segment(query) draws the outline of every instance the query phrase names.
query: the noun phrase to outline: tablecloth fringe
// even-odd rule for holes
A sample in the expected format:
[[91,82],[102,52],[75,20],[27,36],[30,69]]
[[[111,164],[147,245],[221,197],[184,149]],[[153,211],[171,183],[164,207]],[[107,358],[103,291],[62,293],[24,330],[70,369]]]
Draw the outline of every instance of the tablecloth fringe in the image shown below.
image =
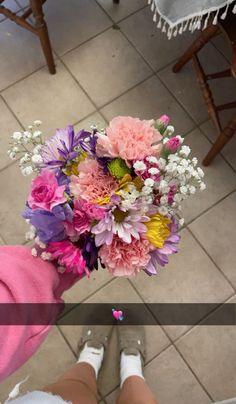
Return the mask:
[[[161,29],[162,32],[167,33],[168,39],[175,37],[179,34],[181,34],[187,30],[193,32],[196,30],[204,29],[207,27],[209,18],[212,13],[215,13],[212,24],[216,25],[218,22],[218,20],[226,18],[229,7],[235,0],[226,0],[222,7],[220,9],[217,7],[212,7],[204,12],[198,13],[191,15],[179,20],[175,23],[173,23],[166,18],[160,11],[155,0],[148,0],[148,4],[151,5],[151,10],[154,14],[153,15],[153,21],[157,24],[157,28]],[[223,7],[226,6],[225,10],[219,17],[219,14]],[[236,4],[235,4],[232,11],[236,15]]]

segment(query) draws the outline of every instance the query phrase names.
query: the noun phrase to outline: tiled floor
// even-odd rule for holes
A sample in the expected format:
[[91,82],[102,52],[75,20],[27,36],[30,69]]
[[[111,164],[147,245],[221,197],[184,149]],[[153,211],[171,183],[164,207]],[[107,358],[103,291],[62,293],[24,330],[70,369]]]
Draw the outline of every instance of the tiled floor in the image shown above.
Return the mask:
[[[0,220],[0,244],[23,243],[25,226],[20,217],[30,180],[20,177],[17,164],[8,160],[6,152],[11,131],[26,127],[35,119],[41,119],[46,136],[52,134],[56,127],[62,127],[69,123],[75,124],[77,128],[88,127],[94,122],[100,122],[103,126],[114,116],[120,114],[138,115],[143,118],[156,117],[163,113],[169,114],[178,133],[186,135],[195,155],[201,160],[215,139],[216,134],[210,122],[197,85],[192,65],[187,65],[177,76],[171,71],[172,64],[194,37],[187,33],[169,41],[155,26],[145,0],[121,0],[120,6],[114,6],[110,0],[48,0],[45,10],[57,66],[57,75],[49,76],[38,42],[32,35],[6,20],[0,20],[0,182],[1,187]],[[124,279],[113,279],[104,271],[93,274],[90,280],[82,280],[64,295],[67,302],[217,302],[234,301],[236,293],[236,137],[205,171],[208,190],[183,206],[187,225],[181,232],[182,237],[180,253],[171,259],[170,265],[155,278],[151,279],[143,274],[131,281]],[[170,326],[166,327],[150,326],[146,328],[148,346],[145,370],[146,378],[161,404],[203,404],[236,396],[236,328],[219,326]],[[19,370],[0,385],[0,401],[4,399],[11,387],[27,375],[31,375],[30,382],[24,388],[38,388],[51,381],[75,360],[77,342],[82,327],[70,326],[55,327],[37,353]],[[113,404],[118,391],[118,353],[114,334],[104,368],[99,377],[99,396],[103,403]],[[201,58],[208,71],[220,68],[224,69],[230,56],[221,38],[217,38],[201,52]],[[213,87],[218,100],[232,99],[236,92],[235,83],[231,80],[215,82]],[[17,12],[27,4],[27,0],[6,0],[7,4]]]

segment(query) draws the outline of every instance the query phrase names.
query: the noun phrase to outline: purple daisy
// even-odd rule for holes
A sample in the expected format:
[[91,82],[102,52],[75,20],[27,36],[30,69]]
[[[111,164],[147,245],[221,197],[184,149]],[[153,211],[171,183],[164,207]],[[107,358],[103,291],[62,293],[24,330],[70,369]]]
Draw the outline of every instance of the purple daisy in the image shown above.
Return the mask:
[[151,258],[147,266],[144,270],[148,275],[152,276],[157,274],[156,268],[158,264],[163,267],[169,262],[168,257],[168,255],[174,254],[178,252],[177,247],[176,249],[176,244],[178,244],[181,237],[178,233],[179,227],[177,223],[172,223],[168,226],[171,232],[170,236],[167,238],[164,244],[163,248],[154,250],[149,253],[151,257]]
[[135,210],[125,211],[120,210],[119,208],[115,206],[109,211],[105,214],[104,218],[99,221],[91,230],[92,233],[95,234],[95,242],[96,246],[100,246],[104,244],[111,245],[114,235],[117,234],[120,239],[129,244],[131,243],[132,237],[139,240],[140,238],[140,234],[145,233],[147,229],[144,222],[148,222],[149,218],[140,214],[140,213]]

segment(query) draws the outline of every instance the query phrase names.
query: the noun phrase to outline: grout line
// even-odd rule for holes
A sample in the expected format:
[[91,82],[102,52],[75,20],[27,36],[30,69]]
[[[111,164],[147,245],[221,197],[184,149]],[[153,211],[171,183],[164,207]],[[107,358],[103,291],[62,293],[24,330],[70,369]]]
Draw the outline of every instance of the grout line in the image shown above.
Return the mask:
[[235,188],[216,202],[211,205],[211,206],[207,208],[194,218],[192,219],[188,222],[186,222],[186,227],[187,227],[193,223],[195,221],[205,214],[209,212],[211,209],[215,207],[236,191],[236,188]]
[[[183,104],[179,101],[178,102],[177,96],[173,93],[171,91],[164,81],[163,80],[159,75],[159,73],[161,70],[158,70],[160,71],[156,73],[157,78],[159,79],[162,84],[169,92],[181,108],[183,110],[194,125],[194,127],[198,126],[199,123],[195,121],[195,120],[190,113]],[[164,70],[166,68],[165,66],[162,70]],[[204,121],[205,123],[205,120]]]
[[[0,92],[0,94],[3,98],[3,94],[2,93],[6,91],[12,87],[13,86],[17,84],[31,76],[35,73],[36,73],[44,68],[48,67],[46,66],[48,65],[44,64],[42,65],[33,71],[26,75],[27,76],[22,77],[14,82],[13,82],[7,86],[1,89]],[[56,64],[56,60],[55,58],[55,62]],[[48,74],[50,74],[49,72]]]
[[133,90],[139,86],[140,85],[144,83],[154,77],[154,76],[153,72],[150,72],[150,75],[149,75],[143,79],[139,82],[128,89],[126,90],[122,93],[111,100],[100,106],[99,108],[100,114],[102,109],[108,106],[119,99],[121,97],[125,95],[129,92]]
[[187,227],[188,230],[192,236],[205,253],[211,261],[220,272],[227,282],[232,288],[235,294],[236,291],[236,288],[231,281],[226,275],[215,261],[210,255],[203,245],[202,244],[195,235],[190,228]]
[[[173,342],[174,345],[189,334],[194,330],[199,327],[204,326],[204,324],[205,320],[210,317],[218,310],[226,304],[230,300],[234,297],[236,297],[235,291],[231,296],[227,297],[224,301],[217,303],[216,302],[217,306],[209,312],[196,324],[195,324],[189,329],[181,335],[176,338]],[[205,326],[210,327],[206,325],[205,325]],[[222,326],[217,326],[220,327]]]
[[[72,308],[64,313],[60,318],[61,319],[65,317],[70,313],[77,307],[85,302],[93,296],[102,289],[111,283],[115,281],[115,277],[114,279],[112,278],[103,284],[97,289],[89,294],[83,299],[79,302],[74,304]],[[73,304],[73,301],[72,303],[69,304]]]
[[213,400],[213,396],[212,398],[209,392],[208,392],[206,388],[200,380],[196,374],[190,366],[185,358],[176,346],[175,344],[173,345],[175,349],[189,370],[193,375],[198,383],[206,394],[210,399],[212,402]]
[[[130,91],[137,87],[144,82],[152,77],[153,77],[153,72],[152,72],[143,79],[134,85],[127,89],[123,92],[118,95],[114,98],[105,103],[100,106],[99,106],[95,103],[91,97],[87,92],[82,85],[74,75],[70,69],[59,55],[57,55],[60,61],[66,69],[67,71],[72,77],[76,82],[81,89],[89,99],[96,109],[96,112],[99,112],[103,117],[104,118],[103,114],[101,113],[101,109],[102,109]],[[105,120],[107,121],[106,117]],[[94,110],[93,113],[95,112]]]
[[0,91],[0,98],[3,102],[7,108],[12,114],[22,129],[23,130],[25,130],[25,127],[24,127],[19,119],[12,109],[8,104],[7,102],[1,93]]
[[[142,6],[136,10],[132,12],[124,17],[123,17],[119,20],[115,21],[112,17],[106,10],[98,0],[94,0],[97,5],[98,5],[111,21],[115,24],[117,24],[125,20],[142,10],[146,8],[149,8],[147,4],[143,6]],[[117,6],[119,7],[119,3]]]
[[[163,326],[159,323],[159,321],[151,310],[150,310],[148,306],[146,306],[148,311],[149,311],[156,321],[157,325],[160,327],[170,343],[171,345],[172,343],[172,341],[170,337]],[[140,294],[138,290],[128,278],[128,281],[135,291],[140,298],[142,302],[146,305],[146,303],[143,298],[141,294]]]
[[185,112],[191,121],[194,125],[195,126],[197,125],[195,121],[190,114],[185,108],[178,100],[175,96],[162,80],[157,73],[167,68],[171,65],[173,64],[176,59],[171,62],[170,62],[158,70],[156,71],[149,62],[142,54],[139,50],[133,43],[129,38],[123,31],[121,27],[120,31],[123,35],[124,37],[129,43],[136,51],[140,56],[145,63],[147,64],[154,74],[160,81],[162,84],[166,89],[170,95],[174,98],[177,103]]
[[[210,41],[213,46],[224,58],[228,63],[229,65],[230,63],[230,61],[225,55],[215,44],[212,40],[213,39],[213,37]],[[223,34],[223,32],[220,34],[218,35],[221,35]],[[217,35],[216,39],[218,37]]]
[[0,233],[0,237],[1,239],[4,243],[5,246],[7,244],[5,239]]
[[[15,163],[19,161],[19,159],[15,159],[17,160],[12,160],[11,162],[7,163],[7,165],[0,169],[0,174],[5,170],[9,168],[15,164]],[[9,159],[10,161],[10,158]]]
[[[66,56],[71,52],[75,51],[76,50],[82,46],[86,44],[91,40],[92,40],[105,33],[109,30],[112,29],[112,25],[109,25],[108,27],[100,31],[96,34],[93,35],[79,44],[78,44],[74,47],[70,49],[59,55],[57,52],[58,57],[62,57]],[[55,49],[54,52],[56,53]]]
[[75,357],[75,359],[78,359],[78,357],[76,353],[72,347],[69,342],[64,335],[59,326],[55,324],[55,325],[63,339],[64,339],[64,341],[71,351]]
[[92,104],[95,109],[91,114],[95,112],[95,111],[98,112],[98,107],[91,97],[90,96],[77,79],[72,72],[68,67],[61,57],[57,54],[57,56],[59,60],[64,67],[68,73],[72,77],[79,87],[84,93]]
[[[236,173],[236,170],[227,159],[223,154],[224,147],[219,154],[229,167]],[[203,123],[198,127],[201,132],[210,143],[212,145],[216,144],[215,143],[215,142],[208,138],[208,137],[205,132],[202,128]],[[209,121],[211,122],[211,120],[210,119],[205,122],[205,123]]]

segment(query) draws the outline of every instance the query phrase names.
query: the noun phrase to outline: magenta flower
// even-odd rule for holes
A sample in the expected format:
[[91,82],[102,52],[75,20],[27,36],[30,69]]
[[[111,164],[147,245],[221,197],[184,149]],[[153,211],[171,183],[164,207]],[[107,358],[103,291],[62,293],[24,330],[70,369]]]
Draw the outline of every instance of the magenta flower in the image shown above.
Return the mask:
[[54,207],[61,204],[65,203],[66,199],[64,195],[65,185],[59,186],[55,175],[52,171],[45,169],[32,181],[32,185],[31,192],[28,198],[28,203],[30,207],[34,210],[39,209],[49,211],[51,212]]
[[97,220],[101,220],[104,217],[105,213],[104,209],[88,202],[80,198],[75,200],[73,214],[73,218],[72,222],[69,221],[65,223],[66,232],[68,236],[72,237],[74,240],[78,239],[80,235],[90,230],[92,223]]
[[169,139],[165,144],[165,149],[166,149],[171,152],[174,153],[176,152],[181,144],[181,142],[179,138],[177,137],[173,137]]
[[46,251],[50,253],[53,259],[57,260],[59,265],[65,268],[65,272],[71,272],[77,274],[81,276],[85,274],[86,272],[89,277],[89,272],[86,267],[86,263],[82,255],[81,250],[69,241],[65,240],[60,242],[52,242],[48,244]]
[[154,127],[158,129],[161,134],[162,135],[165,131],[167,127],[169,124],[170,120],[169,116],[165,115],[163,115],[155,122]]
[[169,116],[164,114],[164,115],[161,116],[158,120],[158,121],[166,126],[169,124],[170,120]]

